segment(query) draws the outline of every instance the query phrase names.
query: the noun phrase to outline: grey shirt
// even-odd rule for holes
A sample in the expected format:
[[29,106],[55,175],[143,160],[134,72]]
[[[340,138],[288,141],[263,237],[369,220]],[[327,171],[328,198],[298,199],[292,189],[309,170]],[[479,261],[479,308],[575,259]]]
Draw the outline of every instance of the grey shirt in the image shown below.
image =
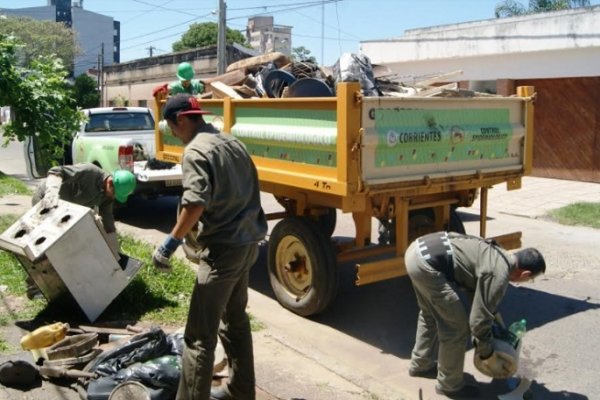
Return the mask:
[[[453,234],[449,234],[454,253],[454,277],[457,284],[468,292],[472,297],[472,305],[469,318],[469,322],[472,335],[480,342],[480,346],[491,346],[492,333],[491,329],[498,307],[504,296],[509,284],[509,274],[517,266],[514,257],[499,246],[488,242],[483,239],[473,236]],[[483,347],[482,352],[488,352]]]
[[59,193],[59,197],[64,200],[91,208],[98,207],[98,213],[102,221],[105,231],[109,233],[116,231],[113,213],[113,201],[105,195],[104,186],[104,180],[110,176],[109,173],[90,163],[84,163],[80,164],[52,167],[48,173],[62,177],[62,181]]
[[267,231],[266,219],[260,203],[260,193],[256,168],[242,143],[232,136],[222,134],[208,123],[204,128],[204,132],[199,132],[185,148],[182,164],[183,176],[183,186],[182,205],[200,205],[205,208],[200,220],[198,242],[202,245],[218,243],[236,246],[255,243],[263,239]]

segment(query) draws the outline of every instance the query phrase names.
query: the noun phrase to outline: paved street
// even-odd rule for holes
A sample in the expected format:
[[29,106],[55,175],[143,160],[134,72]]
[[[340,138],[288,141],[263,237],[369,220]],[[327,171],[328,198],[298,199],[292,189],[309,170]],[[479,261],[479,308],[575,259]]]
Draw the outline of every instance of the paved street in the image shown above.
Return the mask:
[[[400,278],[361,287],[353,287],[353,266],[340,264],[341,290],[331,308],[324,314],[311,319],[301,318],[284,310],[275,300],[268,283],[263,250],[261,259],[252,272],[249,311],[267,327],[254,335],[258,387],[280,399],[436,399],[432,381],[407,377],[407,368],[414,337],[417,308],[409,279]],[[600,279],[600,231],[582,227],[565,227],[540,217],[556,204],[553,199],[600,201],[600,185],[525,177],[522,190],[507,192],[500,185],[490,191],[490,210],[487,232],[491,235],[518,230],[522,231],[524,245],[538,247],[545,256],[548,264],[547,274],[533,283],[510,287],[501,311],[508,322],[527,317],[528,329],[522,352],[519,374],[534,380],[532,387],[534,398],[547,400],[572,399],[580,400],[600,398],[600,390],[595,383],[600,363],[593,350],[600,347],[600,303],[598,287]],[[140,201],[131,212],[121,217],[118,228],[152,243],[158,243],[174,221],[174,200],[166,198],[155,202]],[[478,373],[472,365],[472,350],[466,354],[465,368],[468,378],[480,382],[485,399],[495,399],[498,394],[508,391],[505,381],[494,382]],[[460,212],[469,233],[477,233],[476,208]],[[340,221],[333,236],[348,236],[353,232],[348,216],[339,215]],[[5,198],[0,201],[0,213],[18,207],[16,199]],[[4,161],[18,158],[0,156],[0,171],[9,171]],[[264,208],[277,207],[270,196],[264,195]]]

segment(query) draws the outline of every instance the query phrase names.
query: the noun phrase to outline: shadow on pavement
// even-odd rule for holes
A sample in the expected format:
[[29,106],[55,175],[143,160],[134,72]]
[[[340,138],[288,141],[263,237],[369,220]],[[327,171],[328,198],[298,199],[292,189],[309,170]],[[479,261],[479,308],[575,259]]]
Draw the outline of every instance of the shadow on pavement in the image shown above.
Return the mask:
[[[355,275],[353,263],[338,265],[340,284],[337,296],[329,308],[322,314],[311,317],[311,320],[321,323],[371,345],[386,353],[408,360],[414,343],[418,307],[409,277],[397,278],[360,287],[354,286]],[[513,321],[526,317],[528,329],[534,329],[572,315],[600,307],[599,305],[522,286],[510,285],[499,309],[505,321]],[[274,295],[269,283],[267,264],[267,244],[262,246],[259,259],[251,272],[250,287],[255,290],[274,299]],[[551,392],[542,383],[534,381],[531,388],[535,399],[588,399],[580,394],[563,391],[559,392]],[[482,390],[494,398],[499,393],[507,393],[506,382],[502,382],[504,386],[496,387],[495,383],[483,384]],[[523,364],[525,368],[537,368],[540,366]]]
[[[456,211],[462,221],[465,222],[479,221],[480,220],[480,216],[478,212],[467,212],[461,209],[461,210]],[[496,218],[491,217],[490,218],[489,214],[485,220],[492,221]]]
[[[397,278],[360,287],[353,285],[356,278],[354,263],[338,264],[339,279],[340,283],[337,296],[329,308],[322,314],[311,317],[312,320],[328,326],[378,348],[383,352],[408,360],[414,343],[418,309],[414,293],[408,277]],[[585,301],[548,293],[522,286],[510,286],[500,308],[505,321],[513,321],[524,317],[527,318],[528,329],[534,329],[571,315],[600,307]],[[161,197],[151,201],[140,199],[133,199],[125,210],[119,210],[117,217],[122,222],[143,228],[156,229],[166,233],[170,231],[175,222],[178,197]],[[275,300],[269,281],[267,266],[267,254],[268,242],[261,245],[259,259],[251,271],[250,288]],[[534,381],[531,388],[535,398],[551,399],[570,399],[585,400],[586,396],[565,391],[551,392],[541,383]],[[484,393],[506,393],[506,382],[503,387],[493,382],[483,385]],[[478,220],[478,215],[460,211],[460,218],[465,222]],[[347,237],[338,237],[339,240],[347,240]]]
[[176,221],[177,205],[179,200],[179,196],[163,196],[152,199],[147,199],[135,196],[130,198],[125,207],[115,209],[115,219],[123,223],[143,229],[155,229],[168,234],[172,229]]

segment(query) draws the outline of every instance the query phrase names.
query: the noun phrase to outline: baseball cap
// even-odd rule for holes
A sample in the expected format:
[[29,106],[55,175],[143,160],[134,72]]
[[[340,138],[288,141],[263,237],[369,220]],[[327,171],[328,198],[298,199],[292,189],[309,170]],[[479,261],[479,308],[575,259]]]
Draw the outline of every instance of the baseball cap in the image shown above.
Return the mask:
[[180,93],[168,99],[163,110],[163,119],[173,119],[177,115],[194,115],[213,114],[210,111],[202,110],[199,102],[194,96],[187,94]]

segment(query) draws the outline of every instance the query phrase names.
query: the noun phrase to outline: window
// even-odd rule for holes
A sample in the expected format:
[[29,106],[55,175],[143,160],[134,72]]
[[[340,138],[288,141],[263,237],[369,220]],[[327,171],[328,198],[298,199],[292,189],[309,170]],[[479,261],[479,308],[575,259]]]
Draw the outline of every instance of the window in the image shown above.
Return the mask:
[[112,113],[92,114],[85,126],[84,131],[87,132],[102,132],[119,131],[142,130],[150,130],[154,129],[154,121],[151,115],[147,113],[119,112]]

